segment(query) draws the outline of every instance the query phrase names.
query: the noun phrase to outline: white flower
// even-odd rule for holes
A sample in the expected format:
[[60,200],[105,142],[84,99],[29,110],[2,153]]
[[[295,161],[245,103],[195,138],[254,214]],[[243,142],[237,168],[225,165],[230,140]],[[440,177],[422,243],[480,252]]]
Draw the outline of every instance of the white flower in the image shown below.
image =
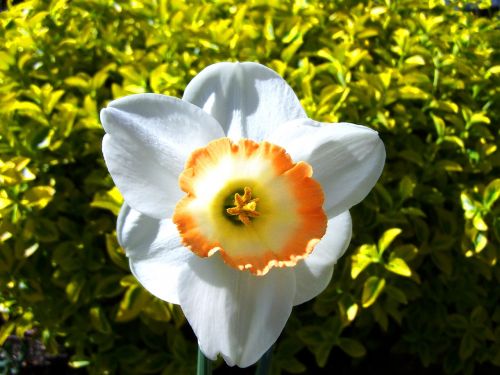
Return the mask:
[[385,149],[376,132],[366,127],[346,123],[324,124],[308,119],[295,94],[283,79],[270,69],[255,63],[220,63],[208,67],[196,76],[186,88],[183,99],[153,94],[134,95],[113,101],[100,114],[106,134],[103,141],[103,152],[110,174],[126,201],[119,215],[117,227],[118,238],[129,258],[132,272],[145,288],[158,298],[180,305],[196,335],[202,352],[212,360],[220,353],[228,365],[249,366],[256,362],[278,338],[294,306],[314,298],[328,285],[336,262],[350,243],[352,225],[348,209],[362,200],[372,188],[381,174],[385,159]]

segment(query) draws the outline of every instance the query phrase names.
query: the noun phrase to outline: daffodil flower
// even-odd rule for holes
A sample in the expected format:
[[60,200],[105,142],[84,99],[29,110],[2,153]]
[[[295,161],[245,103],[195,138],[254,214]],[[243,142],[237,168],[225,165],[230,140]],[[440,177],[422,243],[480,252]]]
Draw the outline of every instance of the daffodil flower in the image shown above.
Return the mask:
[[329,284],[335,264],[350,242],[352,226],[348,209],[359,202],[369,193],[381,174],[385,159],[385,149],[377,133],[366,127],[345,123],[327,124],[309,120],[293,90],[277,73],[257,63],[219,63],[206,68],[189,83],[182,99],[156,94],[138,94],[112,101],[100,114],[106,134],[103,140],[103,153],[109,171],[125,202],[118,218],[117,236],[129,259],[132,273],[147,290],[160,299],[180,305],[197,338],[201,351],[212,360],[220,354],[228,365],[249,366],[256,362],[278,338],[294,306],[314,298]]

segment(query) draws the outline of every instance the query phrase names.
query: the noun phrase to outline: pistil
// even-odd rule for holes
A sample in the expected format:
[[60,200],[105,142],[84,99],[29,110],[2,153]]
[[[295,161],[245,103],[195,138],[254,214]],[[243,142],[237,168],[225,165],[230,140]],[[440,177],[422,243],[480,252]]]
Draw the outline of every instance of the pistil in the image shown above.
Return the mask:
[[237,216],[242,223],[249,226],[251,222],[250,218],[255,218],[261,215],[256,209],[259,198],[252,198],[252,192],[250,187],[245,187],[243,196],[238,193],[234,194],[234,207],[229,208],[226,210],[228,214],[232,215]]

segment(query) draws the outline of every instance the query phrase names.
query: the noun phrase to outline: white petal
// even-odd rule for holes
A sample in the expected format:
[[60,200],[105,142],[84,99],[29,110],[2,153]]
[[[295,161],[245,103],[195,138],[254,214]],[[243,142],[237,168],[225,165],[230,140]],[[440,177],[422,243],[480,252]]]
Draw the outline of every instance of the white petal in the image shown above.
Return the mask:
[[248,138],[258,141],[262,141],[277,127],[289,120],[307,117],[296,95],[287,83],[276,73],[270,69],[260,64],[248,62],[242,63],[230,63],[226,62],[212,65],[206,68],[193,78],[186,88],[183,99],[197,105],[217,119],[228,136],[234,140],[241,138]]
[[310,119],[301,119],[285,124],[272,134],[269,141],[285,148],[295,161],[307,161],[313,168],[314,178],[321,183],[325,194],[325,207],[328,217],[333,217],[345,211],[365,198],[377,181],[383,170],[386,155],[384,145],[376,131],[363,126],[345,123],[327,124],[314,121]]
[[346,211],[329,220],[326,234],[316,246],[312,253],[303,261],[298,263],[294,268],[296,279],[296,293],[293,305],[297,305],[306,302],[320,294],[328,285],[332,277],[334,265],[337,261],[344,253],[350,243],[352,232],[352,223],[350,213]]
[[119,214],[117,224],[117,236],[120,244],[124,248],[129,259],[132,273],[147,290],[158,298],[171,303],[179,304],[178,290],[179,286],[179,274],[188,268],[188,260],[195,256],[191,251],[182,246],[177,229],[170,219],[158,220],[144,215],[124,204]]
[[295,289],[294,273],[289,269],[272,270],[265,276],[260,277],[231,268],[222,262],[218,255],[203,259],[199,258],[189,260],[191,270],[182,272],[180,300],[183,311],[198,339],[200,348],[207,357],[213,360],[220,353],[230,366],[235,364],[241,367],[250,366],[262,356],[278,338],[291,312]]
[[111,176],[128,204],[143,213],[156,218],[170,217],[177,202],[183,195],[178,184],[178,178],[190,153],[196,148],[205,146],[209,141],[225,136],[218,122],[194,105],[175,98],[154,94],[140,94],[130,96],[111,102],[107,108],[101,111],[101,121],[106,132],[103,142],[103,154]]

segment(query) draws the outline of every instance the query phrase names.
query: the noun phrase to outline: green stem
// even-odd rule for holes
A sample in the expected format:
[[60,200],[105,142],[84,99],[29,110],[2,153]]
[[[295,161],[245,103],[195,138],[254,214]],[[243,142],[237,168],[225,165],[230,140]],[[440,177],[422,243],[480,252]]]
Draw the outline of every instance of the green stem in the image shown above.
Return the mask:
[[204,355],[198,347],[197,364],[197,375],[211,375],[212,373],[212,362],[204,356]]
[[255,375],[267,375],[270,373],[273,351],[274,346],[271,346],[267,352],[262,356],[258,363]]

